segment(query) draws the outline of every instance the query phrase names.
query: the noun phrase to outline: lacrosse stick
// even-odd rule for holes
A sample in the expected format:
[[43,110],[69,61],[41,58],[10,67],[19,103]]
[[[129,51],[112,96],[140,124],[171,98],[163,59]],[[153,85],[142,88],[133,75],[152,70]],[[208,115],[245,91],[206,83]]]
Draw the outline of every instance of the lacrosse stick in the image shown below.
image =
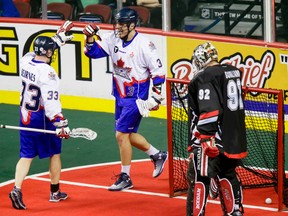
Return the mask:
[[[96,139],[97,135],[98,134],[94,131],[90,129],[86,128],[75,128],[71,130],[69,135],[73,138],[83,138],[88,140],[92,140]],[[53,134],[56,134],[56,131],[41,129],[33,128],[19,127],[17,126],[3,125],[1,123],[0,128],[3,128],[10,129],[27,131],[38,132]]]

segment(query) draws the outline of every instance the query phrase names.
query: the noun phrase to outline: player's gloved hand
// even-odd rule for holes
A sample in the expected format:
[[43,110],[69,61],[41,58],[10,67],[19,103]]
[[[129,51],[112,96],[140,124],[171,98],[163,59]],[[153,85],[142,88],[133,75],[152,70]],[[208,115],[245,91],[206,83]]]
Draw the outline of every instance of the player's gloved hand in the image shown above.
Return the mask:
[[56,136],[62,139],[68,139],[70,136],[70,128],[68,126],[68,120],[66,119],[64,119],[53,123],[56,128]]
[[99,33],[100,27],[98,26],[94,23],[91,23],[87,24],[83,30],[83,33],[86,35],[84,36],[91,37],[94,35],[96,35],[99,40],[101,40],[100,34]]
[[219,149],[216,147],[215,142],[215,136],[207,135],[200,134],[199,131],[195,131],[194,134],[195,137],[199,140],[200,140],[201,148],[202,146],[203,153],[209,157],[213,158],[219,155]]
[[140,113],[143,117],[148,117],[150,112],[150,110],[148,106],[147,100],[145,100],[145,101],[141,99],[137,99],[136,102],[138,109]]
[[164,99],[164,98],[158,90],[154,87],[153,86],[151,97],[146,100],[145,101],[141,99],[137,99],[136,102],[138,108],[140,113],[143,117],[148,117],[151,110],[154,111],[159,109],[159,106]]
[[219,150],[215,145],[215,138],[213,137],[209,137],[211,138],[204,138],[200,139],[200,143],[203,151],[205,155],[207,155],[209,157],[214,158],[219,155]]
[[56,42],[59,47],[65,45],[65,44],[67,41],[71,41],[74,37],[73,35],[69,33],[70,30],[74,25],[71,21],[67,20],[67,21],[62,24],[62,25],[57,31],[56,35],[55,35],[51,38]]
[[160,90],[159,92],[156,87],[153,87],[152,89],[152,93],[151,98],[148,99],[149,103],[148,101],[150,108],[149,106],[150,110],[158,110],[159,108],[159,106],[164,99],[163,95],[162,97]]
[[70,21],[68,20],[64,22],[57,31],[57,34],[59,34],[63,32],[65,33],[70,31],[74,25],[72,21]]
[[164,98],[161,94],[161,92],[156,89],[158,88],[153,87],[152,90],[151,97],[146,100],[147,106],[147,107],[149,110],[153,110],[154,111],[159,109],[159,106],[164,99]]

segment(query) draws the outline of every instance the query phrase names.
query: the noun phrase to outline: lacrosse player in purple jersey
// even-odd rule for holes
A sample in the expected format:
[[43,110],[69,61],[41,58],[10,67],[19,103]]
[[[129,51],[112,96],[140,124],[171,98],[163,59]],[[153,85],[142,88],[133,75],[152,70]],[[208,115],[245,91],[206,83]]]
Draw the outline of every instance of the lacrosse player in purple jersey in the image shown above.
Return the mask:
[[208,194],[210,194],[211,198],[215,198],[219,195],[224,216],[243,216],[242,197],[242,188],[235,169],[241,163],[241,159],[247,156],[245,121],[244,106],[242,95],[241,80],[242,74],[240,70],[234,66],[218,63],[218,53],[216,48],[211,43],[207,42],[196,47],[192,57],[192,63],[198,70],[191,81],[188,86],[188,103],[189,109],[188,113],[189,129],[189,150],[191,151],[190,160],[187,173],[188,183],[188,188],[186,216],[204,216]]
[[[114,32],[108,33],[99,38],[99,27],[93,23],[86,25],[83,31],[86,37],[85,53],[88,58],[98,58],[110,56],[113,63],[113,95],[115,98],[115,124],[116,138],[120,149],[121,165],[121,172],[117,177],[116,182],[107,190],[114,191],[119,191],[134,187],[130,178],[130,169],[132,157],[132,146],[136,147],[149,155],[154,165],[153,177],[156,178],[161,174],[168,156],[166,151],[160,151],[149,143],[142,135],[137,132],[142,118],[142,116],[148,117],[150,110],[157,110],[164,99],[161,94],[162,86],[165,81],[165,73],[162,67],[162,63],[157,52],[155,45],[148,39],[135,30],[139,17],[135,10],[128,8],[122,8],[115,16]],[[150,82],[152,81],[152,90],[150,98],[149,96]],[[95,34],[98,38],[97,43],[94,39]]]
[[61,139],[68,139],[70,131],[68,124],[68,120],[64,118],[60,101],[59,80],[58,76],[55,71],[50,65],[53,60],[53,52],[68,41],[72,40],[73,36],[67,33],[73,26],[73,22],[66,21],[58,30],[54,37],[38,36],[34,42],[34,52],[30,52],[23,56],[20,61],[20,75],[22,83],[22,89],[20,107],[20,126],[39,129],[56,130],[56,135],[36,132],[20,131],[20,158],[16,166],[15,179],[15,184],[13,190],[8,194],[12,202],[12,206],[16,209],[27,209],[23,201],[21,188],[22,184],[30,169],[31,164],[34,158],[38,155],[40,159],[45,158],[50,158],[49,169],[51,182],[50,191],[50,202],[57,202],[68,198],[67,194],[60,191],[59,186],[61,167],[61,161],[60,157],[61,149]]

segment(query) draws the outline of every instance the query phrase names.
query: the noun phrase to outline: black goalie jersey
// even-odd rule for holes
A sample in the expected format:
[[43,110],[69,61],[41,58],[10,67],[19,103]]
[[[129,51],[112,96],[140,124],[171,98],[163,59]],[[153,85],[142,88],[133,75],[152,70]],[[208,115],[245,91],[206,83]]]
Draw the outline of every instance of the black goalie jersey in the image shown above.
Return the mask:
[[190,127],[189,130],[189,145],[191,146],[199,144],[199,140],[194,136],[195,132],[205,135],[216,136],[216,144],[220,151],[230,158],[240,159],[247,156],[246,136],[245,123],[244,105],[242,97],[241,78],[241,71],[235,67],[230,65],[220,65],[208,66],[204,71],[198,73],[190,82],[188,88],[188,107],[189,105],[188,119]]

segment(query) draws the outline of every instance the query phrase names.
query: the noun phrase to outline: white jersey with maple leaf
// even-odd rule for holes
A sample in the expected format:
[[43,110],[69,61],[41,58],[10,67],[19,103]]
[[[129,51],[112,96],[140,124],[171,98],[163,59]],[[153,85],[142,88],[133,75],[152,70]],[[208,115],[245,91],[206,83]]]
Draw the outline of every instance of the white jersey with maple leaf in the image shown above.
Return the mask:
[[162,63],[154,43],[144,36],[137,32],[132,40],[126,43],[125,43],[119,38],[115,37],[114,32],[102,35],[102,41],[94,42],[93,46],[86,46],[85,53],[89,58],[99,58],[110,55],[113,65],[113,94],[115,97],[128,98],[136,98],[147,99],[150,85],[150,80],[152,79],[154,85],[160,84],[165,82],[165,73],[163,70]]

